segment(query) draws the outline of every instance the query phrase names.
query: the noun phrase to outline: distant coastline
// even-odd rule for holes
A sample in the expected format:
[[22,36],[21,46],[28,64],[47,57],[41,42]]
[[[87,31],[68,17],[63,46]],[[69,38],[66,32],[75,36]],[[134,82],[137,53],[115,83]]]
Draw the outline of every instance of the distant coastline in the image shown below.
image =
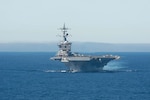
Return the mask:
[[[150,43],[147,44],[141,43],[122,44],[120,43],[121,44],[106,43],[102,43],[86,42],[73,42],[72,49],[73,52],[150,52]],[[58,42],[53,42],[51,43],[0,43],[0,52],[56,52],[58,50],[57,43]]]

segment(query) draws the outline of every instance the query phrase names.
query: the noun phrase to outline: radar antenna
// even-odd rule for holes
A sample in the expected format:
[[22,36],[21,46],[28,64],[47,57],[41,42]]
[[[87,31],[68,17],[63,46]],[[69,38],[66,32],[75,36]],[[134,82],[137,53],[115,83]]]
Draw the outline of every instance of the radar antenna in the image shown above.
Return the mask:
[[65,27],[65,23],[62,29],[61,27],[60,29],[63,33],[63,40],[66,41],[67,41],[67,38],[69,34],[67,32],[68,28]]

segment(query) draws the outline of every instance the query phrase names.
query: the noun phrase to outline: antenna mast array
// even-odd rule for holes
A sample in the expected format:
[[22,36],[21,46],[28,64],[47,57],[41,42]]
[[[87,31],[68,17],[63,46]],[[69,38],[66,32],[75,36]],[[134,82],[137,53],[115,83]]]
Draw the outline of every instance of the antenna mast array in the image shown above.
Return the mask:
[[65,23],[62,29],[61,27],[60,29],[63,33],[63,40],[66,41],[67,41],[67,38],[69,34],[68,35],[67,30],[69,30],[69,29],[65,27]]

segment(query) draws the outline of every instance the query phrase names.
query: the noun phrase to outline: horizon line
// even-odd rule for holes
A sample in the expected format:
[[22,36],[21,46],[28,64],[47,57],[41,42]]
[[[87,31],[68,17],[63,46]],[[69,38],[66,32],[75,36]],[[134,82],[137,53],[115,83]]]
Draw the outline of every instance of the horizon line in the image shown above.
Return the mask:
[[[46,41],[48,42],[44,41],[46,42],[0,42],[0,44],[41,44],[54,43],[58,43],[61,41]],[[150,44],[150,43],[126,43],[128,42],[124,43],[126,42],[122,43],[116,43],[102,42],[88,41],[72,41],[73,44],[73,42],[76,43],[95,43],[108,44]]]

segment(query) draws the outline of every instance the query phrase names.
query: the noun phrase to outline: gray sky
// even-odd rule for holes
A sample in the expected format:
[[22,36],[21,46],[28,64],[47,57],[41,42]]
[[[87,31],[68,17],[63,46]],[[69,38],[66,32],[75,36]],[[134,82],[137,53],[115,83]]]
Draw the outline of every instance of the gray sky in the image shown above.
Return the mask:
[[0,0],[0,43],[23,42],[51,42],[60,40],[60,38],[55,36],[62,33],[56,29],[62,27],[65,21],[67,27],[72,29],[68,32],[73,36],[69,38],[71,41],[92,42],[118,43],[150,43],[150,0]]

